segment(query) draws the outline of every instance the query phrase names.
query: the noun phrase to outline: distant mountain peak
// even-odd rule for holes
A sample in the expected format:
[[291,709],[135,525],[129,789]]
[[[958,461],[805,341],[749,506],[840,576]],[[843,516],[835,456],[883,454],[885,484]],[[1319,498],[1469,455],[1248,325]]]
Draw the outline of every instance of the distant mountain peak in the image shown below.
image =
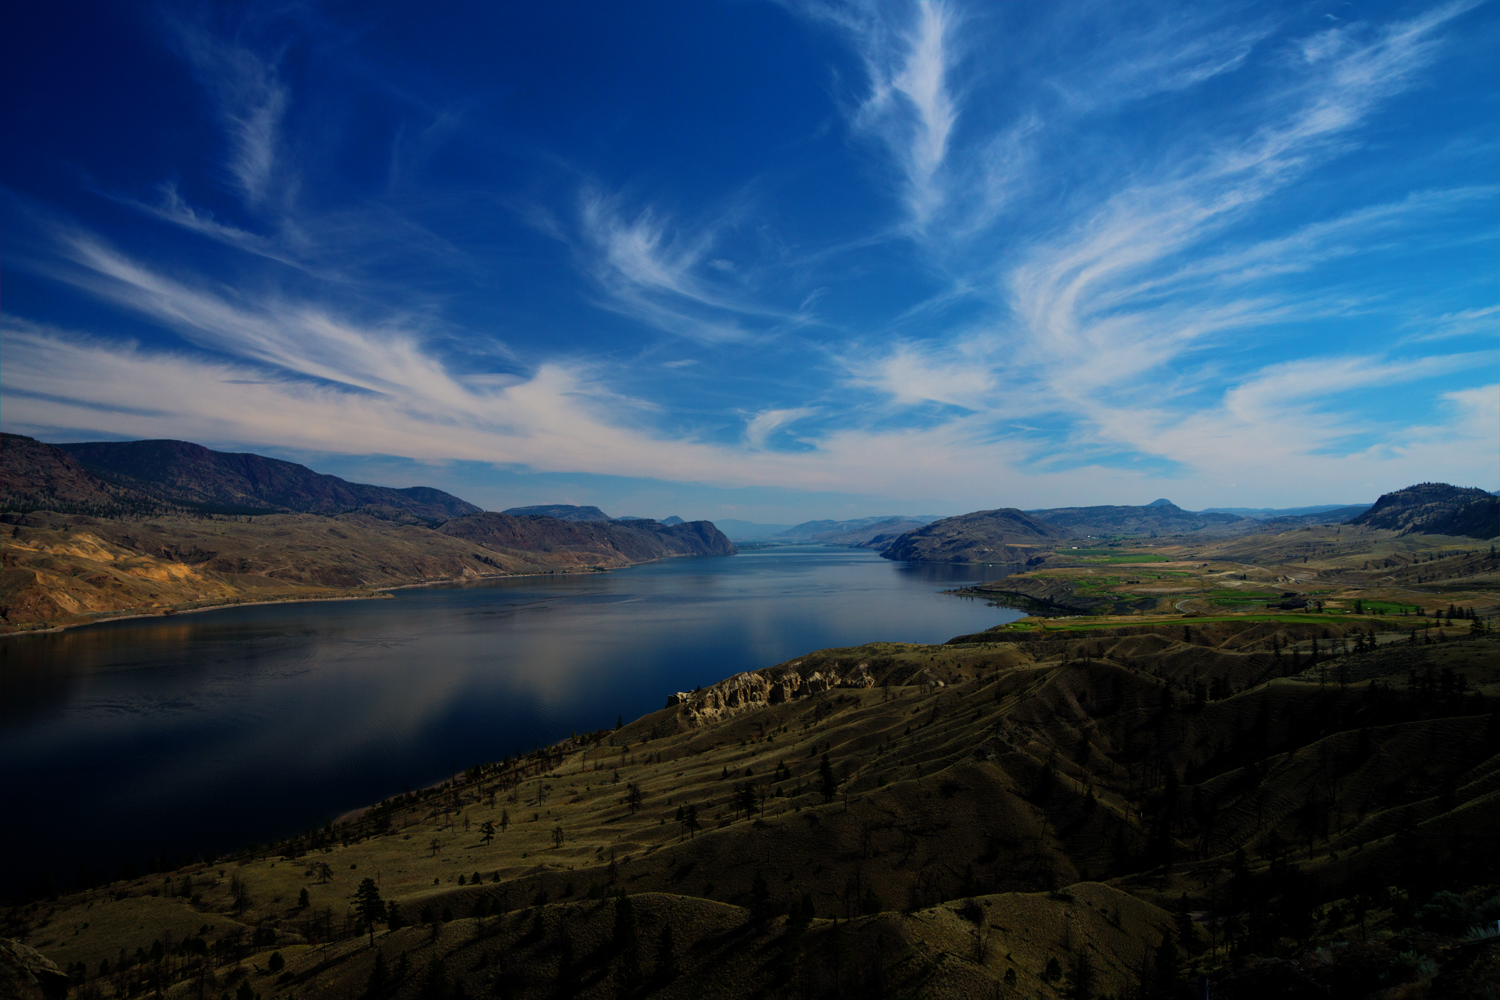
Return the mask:
[[1152,507],[1161,506],[1176,506],[1169,499],[1163,498],[1159,498],[1144,506]]

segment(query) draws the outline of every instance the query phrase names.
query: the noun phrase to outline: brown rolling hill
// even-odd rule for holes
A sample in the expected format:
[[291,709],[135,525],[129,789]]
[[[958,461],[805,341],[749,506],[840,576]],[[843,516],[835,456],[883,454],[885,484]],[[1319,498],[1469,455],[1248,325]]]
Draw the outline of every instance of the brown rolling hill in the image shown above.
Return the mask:
[[971,563],[1018,563],[1036,555],[1039,551],[1074,536],[1070,531],[1013,508],[1003,508],[946,518],[902,534],[880,552],[883,557],[900,561]]
[[[236,856],[45,898],[0,913],[0,932],[35,947],[100,997],[254,994],[269,998],[320,996],[457,997],[1182,997],[1201,974],[1215,996],[1474,996],[1500,972],[1500,949],[1463,941],[1470,922],[1489,914],[1500,875],[1500,645],[1489,628],[1365,617],[1254,620],[998,630],[935,647],[887,643],[824,651],[668,698],[668,706],[617,730],[586,734],[522,758],[474,767],[454,782],[388,799],[327,828]],[[362,925],[354,899],[363,878],[383,900],[379,926]]]

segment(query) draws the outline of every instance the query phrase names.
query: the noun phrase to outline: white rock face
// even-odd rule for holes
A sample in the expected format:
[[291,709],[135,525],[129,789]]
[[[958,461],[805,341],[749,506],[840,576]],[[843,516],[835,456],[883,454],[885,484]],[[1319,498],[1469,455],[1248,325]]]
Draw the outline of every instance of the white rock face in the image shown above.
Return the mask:
[[719,720],[747,710],[783,703],[836,688],[870,688],[876,682],[864,662],[846,671],[815,671],[805,677],[796,669],[801,664],[798,660],[774,677],[765,671],[745,672],[695,692],[678,692],[667,697],[666,708],[678,707],[678,717],[692,727]]

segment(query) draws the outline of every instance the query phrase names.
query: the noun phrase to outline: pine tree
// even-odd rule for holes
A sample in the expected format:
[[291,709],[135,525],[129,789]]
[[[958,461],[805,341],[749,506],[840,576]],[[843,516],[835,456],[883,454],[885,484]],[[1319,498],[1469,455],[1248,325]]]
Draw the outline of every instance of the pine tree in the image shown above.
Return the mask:
[[376,922],[387,920],[387,911],[373,878],[365,877],[356,891],[355,900],[356,911],[369,930],[371,947],[373,945],[373,935]]

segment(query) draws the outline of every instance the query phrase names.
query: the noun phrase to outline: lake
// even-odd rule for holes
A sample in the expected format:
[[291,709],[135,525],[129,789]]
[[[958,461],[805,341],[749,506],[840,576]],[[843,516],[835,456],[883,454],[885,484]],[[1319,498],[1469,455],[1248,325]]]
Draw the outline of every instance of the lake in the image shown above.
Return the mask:
[[819,648],[885,641],[932,643],[1015,619],[1023,614],[941,591],[1003,574],[999,568],[892,563],[868,550],[797,546],[750,550],[729,558],[677,559],[609,573],[504,579],[465,586],[397,590],[391,600],[268,605],[108,623],[60,633],[0,639],[0,774],[5,774],[5,806],[0,817],[0,889],[6,897],[49,876],[66,888],[84,872],[117,876],[122,863],[236,848],[297,833],[349,809],[446,778],[459,769],[662,708],[668,694],[778,663]]

